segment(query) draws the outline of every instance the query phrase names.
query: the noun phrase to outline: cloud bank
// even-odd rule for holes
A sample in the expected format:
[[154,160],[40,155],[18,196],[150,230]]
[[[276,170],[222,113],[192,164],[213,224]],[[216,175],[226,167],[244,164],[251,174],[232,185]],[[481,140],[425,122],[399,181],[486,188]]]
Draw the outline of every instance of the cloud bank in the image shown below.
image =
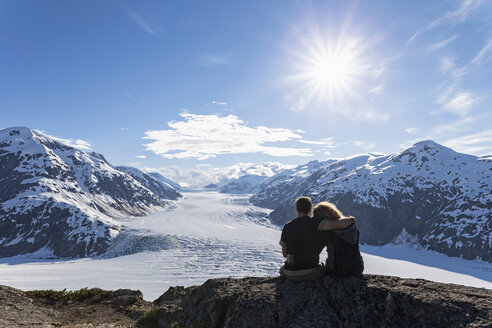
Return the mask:
[[224,117],[217,115],[201,115],[186,113],[181,113],[182,121],[172,121],[168,123],[170,129],[146,131],[144,139],[153,140],[152,142],[144,145],[146,149],[168,159],[185,159],[194,158],[201,160],[227,154],[263,153],[272,156],[282,157],[293,156],[313,156],[313,151],[309,148],[276,147],[267,144],[290,141],[298,141],[303,138],[297,131],[281,128],[271,128],[263,126],[251,127],[244,121],[234,115],[229,115]]

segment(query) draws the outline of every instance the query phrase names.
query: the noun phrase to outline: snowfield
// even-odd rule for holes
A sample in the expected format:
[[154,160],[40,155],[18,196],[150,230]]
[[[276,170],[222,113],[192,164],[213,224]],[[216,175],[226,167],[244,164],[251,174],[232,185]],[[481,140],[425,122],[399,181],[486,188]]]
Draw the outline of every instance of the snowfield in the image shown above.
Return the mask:
[[[270,224],[266,217],[271,211],[248,204],[248,195],[236,195],[202,191],[182,193],[184,197],[166,210],[143,217],[120,219],[119,223],[126,228],[127,233],[119,235],[109,253],[113,256],[67,260],[41,260],[26,256],[18,256],[0,259],[0,284],[25,290],[38,289],[65,289],[72,290],[84,287],[98,287],[106,289],[128,288],[141,290],[146,300],[154,300],[171,286],[181,285],[186,286],[200,284],[210,278],[224,277],[275,276],[283,261],[279,244],[280,228]],[[387,245],[382,247],[361,246],[367,273],[426,279],[440,282],[453,283],[492,289],[492,267],[490,263],[451,258],[441,254],[404,245]],[[324,261],[325,253],[320,257]],[[136,250],[140,252],[131,255]]]

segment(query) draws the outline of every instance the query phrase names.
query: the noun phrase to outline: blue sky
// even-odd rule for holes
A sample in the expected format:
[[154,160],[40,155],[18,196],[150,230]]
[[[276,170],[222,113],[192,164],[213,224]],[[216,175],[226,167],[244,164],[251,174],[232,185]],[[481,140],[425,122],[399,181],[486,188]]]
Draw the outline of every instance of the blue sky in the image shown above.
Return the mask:
[[301,164],[310,160],[372,152],[391,153],[418,140],[432,139],[461,151],[478,155],[492,154],[492,1],[482,0],[404,1],[19,1],[0,1],[0,127],[25,126],[41,130],[51,135],[71,140],[104,154],[113,164],[128,164],[143,168],[177,167],[184,170],[199,167],[225,167],[241,162],[277,161],[288,164]]

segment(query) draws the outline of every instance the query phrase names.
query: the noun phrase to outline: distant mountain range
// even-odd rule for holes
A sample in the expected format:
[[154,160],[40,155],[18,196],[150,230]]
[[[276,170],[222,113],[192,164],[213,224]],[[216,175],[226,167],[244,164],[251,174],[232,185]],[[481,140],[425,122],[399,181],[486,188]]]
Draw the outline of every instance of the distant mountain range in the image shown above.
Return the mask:
[[486,261],[492,262],[492,160],[491,156],[479,157],[459,153],[432,141],[422,141],[391,155],[369,154],[342,159],[333,159],[322,162],[313,161],[289,170],[283,171],[261,182],[250,200],[254,205],[275,209],[270,216],[272,221],[280,226],[295,217],[294,203],[297,197],[304,196],[311,196],[314,202],[327,201],[334,202],[346,215],[353,215],[357,218],[361,233],[360,242],[374,245],[382,245],[387,243],[409,241],[420,246],[452,256],[474,259],[479,258]]
[[152,177],[156,179],[162,183],[165,184],[169,185],[172,188],[178,191],[180,191],[182,190],[182,186],[176,182],[163,176],[163,175],[157,172],[148,172],[147,174]]
[[105,252],[113,240],[120,232],[121,228],[115,219],[127,216],[140,216],[164,207],[171,201],[183,196],[171,186],[172,182],[163,182],[159,179],[131,167],[112,167],[101,154],[85,152],[66,145],[38,131],[25,128],[7,128],[0,131],[0,257],[35,252],[41,256],[76,257],[99,255]]
[[[315,161],[295,167],[274,163],[242,163],[221,171],[211,188],[226,193],[254,193],[250,200],[255,205],[273,209],[269,219],[280,227],[295,216],[294,203],[298,196],[311,196],[314,202],[327,200],[333,202],[346,214],[357,218],[361,233],[360,242],[374,245],[407,242],[452,256],[492,261],[492,156],[477,157],[460,153],[431,141],[422,141],[391,155],[373,154],[359,155],[344,159],[331,159],[323,162]],[[117,219],[128,216],[140,216],[167,206],[170,201],[181,198],[180,185],[156,173],[144,173],[134,167],[112,166],[101,154],[79,150],[37,131],[26,128],[7,128],[0,131],[0,257],[36,252],[38,256],[78,257],[105,254],[113,240],[123,231]]]
[[255,192],[255,187],[259,185],[264,180],[280,172],[293,167],[292,165],[286,165],[276,162],[265,162],[263,163],[240,163],[224,169],[216,173],[216,181],[206,186],[207,189],[215,189],[222,193],[245,194]]

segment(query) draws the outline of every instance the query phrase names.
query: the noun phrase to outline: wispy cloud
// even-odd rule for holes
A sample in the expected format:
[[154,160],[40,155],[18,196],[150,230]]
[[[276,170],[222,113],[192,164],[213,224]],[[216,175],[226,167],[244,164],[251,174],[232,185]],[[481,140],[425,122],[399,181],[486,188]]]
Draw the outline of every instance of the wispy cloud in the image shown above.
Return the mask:
[[263,163],[239,163],[229,167],[215,167],[209,164],[202,164],[196,165],[197,169],[183,169],[177,166],[154,168],[144,167],[141,171],[148,172],[158,172],[167,178],[177,182],[183,187],[192,188],[199,188],[212,183],[222,183],[230,179],[236,179],[245,174],[252,174],[264,176],[271,176],[280,171],[285,169],[289,169],[295,167],[295,165],[287,165],[277,162],[265,162]]
[[213,66],[226,64],[230,61],[228,59],[225,55],[217,54],[206,54],[201,56],[200,56],[198,60],[199,64],[203,66]]
[[487,155],[492,154],[492,130],[485,130],[475,133],[461,136],[448,140],[443,144],[458,151],[470,154],[481,155]]
[[376,144],[373,142],[367,142],[356,140],[352,142],[354,143],[353,144],[358,147],[364,150],[365,151],[370,151],[376,148]]
[[456,67],[456,66],[454,58],[448,56],[440,59],[439,63],[439,67],[442,73],[447,74],[454,71]]
[[429,51],[435,51],[445,47],[447,45],[455,40],[459,37],[459,34],[456,34],[444,40],[431,44],[428,48]]
[[217,101],[213,100],[215,101],[210,102],[215,105],[222,106],[226,107],[228,104],[227,102],[223,101]]
[[464,22],[468,18],[469,14],[481,4],[482,0],[462,0],[460,6],[456,10],[452,10],[447,12],[443,15],[437,18],[424,27],[418,30],[407,40],[407,44],[411,43],[420,35],[426,32],[430,31],[439,26],[446,24],[459,23]]
[[145,145],[146,149],[165,158],[171,159],[175,158],[179,159],[194,158],[201,160],[225,154],[263,153],[272,156],[311,156],[314,152],[309,148],[275,147],[267,144],[289,141],[302,140],[302,136],[292,130],[283,128],[271,128],[263,126],[251,127],[244,121],[233,115],[223,117],[218,115],[199,115],[187,113],[181,113],[182,121],[172,121],[167,124],[171,129],[147,131],[144,138],[154,141]]
[[156,31],[151,25],[143,16],[138,13],[134,11],[128,11],[128,13],[133,20],[137,25],[139,27],[146,32],[154,36],[158,36]]
[[90,151],[92,148],[91,144],[87,141],[80,139],[70,139],[62,138],[50,135],[43,131],[39,131],[42,133],[52,139],[59,142],[74,148]]
[[136,157],[134,158],[141,159],[145,159],[148,157],[144,155],[138,155],[133,157]]
[[448,135],[451,133],[462,132],[468,129],[476,121],[476,117],[465,117],[465,118],[443,124],[440,124],[432,128],[432,132],[435,137],[440,137]]
[[473,58],[464,65],[458,67],[455,62],[454,58],[450,57],[441,58],[440,63],[440,70],[446,76],[447,80],[438,92],[436,103],[441,105],[441,109],[430,113],[437,114],[443,112],[448,112],[462,116],[467,115],[474,105],[478,103],[481,97],[478,96],[473,92],[464,89],[462,86],[466,76],[478,70],[485,63],[492,59],[492,39],[489,39]]
[[417,132],[417,128],[406,128],[405,131],[409,134],[413,134]]
[[476,96],[469,92],[461,92],[454,95],[444,103],[441,110],[448,112],[456,114],[460,116],[466,116],[477,102]]
[[317,145],[330,145],[332,144],[328,141],[320,141],[304,140],[299,140],[298,142],[306,144]]
[[211,166],[203,167],[203,169],[199,168],[195,169],[183,169],[177,166],[172,166],[168,167],[154,168],[148,167],[144,167],[140,169],[145,173],[152,172],[157,172],[161,174],[165,177],[174,181],[178,183],[182,186],[186,188],[199,188],[207,185],[214,182],[214,176],[210,169],[212,168]]
[[373,88],[369,90],[368,89],[368,93],[376,94],[380,94],[384,89],[384,86],[381,84],[378,85]]
[[454,74],[458,79],[470,73],[470,71],[484,63],[490,60],[492,56],[490,55],[492,48],[492,39],[489,39],[478,53],[466,64],[460,68],[455,70]]

